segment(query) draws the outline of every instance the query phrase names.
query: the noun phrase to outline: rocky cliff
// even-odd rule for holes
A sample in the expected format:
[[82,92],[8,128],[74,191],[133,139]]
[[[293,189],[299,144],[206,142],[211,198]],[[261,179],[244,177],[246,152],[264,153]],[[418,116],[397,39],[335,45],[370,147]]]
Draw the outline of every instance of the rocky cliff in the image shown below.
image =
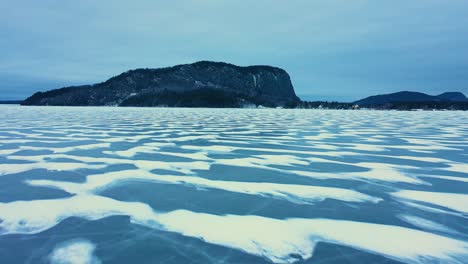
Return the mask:
[[24,101],[22,105],[56,105],[79,106],[160,106],[201,107],[241,107],[247,105],[282,106],[296,103],[300,100],[295,93],[288,73],[282,69],[269,66],[256,66],[242,67],[220,62],[201,61],[191,64],[180,65],[168,68],[152,69],[141,69],[131,70],[98,84],[62,88],[49,91],[36,93]]

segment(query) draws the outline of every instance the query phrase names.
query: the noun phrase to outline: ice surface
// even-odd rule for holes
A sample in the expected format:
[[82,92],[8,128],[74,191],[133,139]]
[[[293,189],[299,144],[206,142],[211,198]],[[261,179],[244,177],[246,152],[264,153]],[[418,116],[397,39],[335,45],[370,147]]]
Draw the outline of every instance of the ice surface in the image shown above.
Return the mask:
[[[334,263],[351,262],[362,263],[375,261],[364,252],[406,263],[464,263],[468,256],[467,240],[468,188],[468,112],[417,112],[256,109],[210,109],[79,107],[34,107],[0,106],[0,248],[22,263],[33,262],[37,259],[57,263],[125,263],[112,254],[114,244],[108,242],[128,237],[119,249],[123,255],[139,254],[141,263],[187,263],[258,263],[262,257],[265,262],[290,263],[312,258],[311,262]],[[323,242],[355,249],[357,254],[338,253],[315,246]],[[236,254],[253,255],[248,258],[235,259]],[[33,254],[25,257],[17,248]]]

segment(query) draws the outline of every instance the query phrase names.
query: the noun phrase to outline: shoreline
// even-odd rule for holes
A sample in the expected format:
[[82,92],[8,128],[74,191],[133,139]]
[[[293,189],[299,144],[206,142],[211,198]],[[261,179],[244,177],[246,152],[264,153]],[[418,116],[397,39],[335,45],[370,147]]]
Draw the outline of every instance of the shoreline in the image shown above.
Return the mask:
[[266,107],[262,106],[258,107],[171,107],[157,106],[153,107],[141,106],[97,106],[85,105],[81,106],[73,105],[23,105],[16,103],[0,103],[0,106],[10,106],[33,107],[55,107],[92,108],[137,108],[160,109],[223,109],[253,109],[260,110],[264,109],[291,110],[334,110],[357,111],[386,111],[409,112],[445,112],[449,111],[454,112],[463,112],[468,111],[468,109],[392,109],[370,108],[365,108],[365,107],[357,109],[345,108],[295,108],[273,107]]

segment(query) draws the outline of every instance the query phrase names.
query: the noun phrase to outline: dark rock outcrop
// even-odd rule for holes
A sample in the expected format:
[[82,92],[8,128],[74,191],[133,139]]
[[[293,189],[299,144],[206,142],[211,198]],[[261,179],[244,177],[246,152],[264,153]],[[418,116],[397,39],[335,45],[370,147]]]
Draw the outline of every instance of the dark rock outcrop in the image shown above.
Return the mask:
[[268,66],[254,66],[242,67],[220,62],[201,61],[196,63],[157,69],[138,69],[128,71],[99,84],[69,87],[43,92],[36,93],[24,101],[22,105],[52,105],[75,106],[102,106],[106,105],[121,106],[170,106],[193,107],[241,107],[245,105],[286,106],[300,101],[295,93],[288,73],[282,69]]
[[433,96],[418,92],[403,91],[403,92],[371,96],[354,102],[356,104],[363,106],[373,106],[382,105],[390,103],[416,102],[467,102],[468,100],[463,93],[457,92],[449,92],[443,93],[439,95]]

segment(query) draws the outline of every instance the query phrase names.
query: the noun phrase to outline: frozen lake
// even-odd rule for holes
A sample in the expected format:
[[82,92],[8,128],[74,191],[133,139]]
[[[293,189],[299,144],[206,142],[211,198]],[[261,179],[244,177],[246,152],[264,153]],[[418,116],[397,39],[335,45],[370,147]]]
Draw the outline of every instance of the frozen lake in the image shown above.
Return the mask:
[[408,112],[262,109],[223,109],[28,107],[1,105],[0,111],[0,263],[440,263],[468,263],[468,112]]

